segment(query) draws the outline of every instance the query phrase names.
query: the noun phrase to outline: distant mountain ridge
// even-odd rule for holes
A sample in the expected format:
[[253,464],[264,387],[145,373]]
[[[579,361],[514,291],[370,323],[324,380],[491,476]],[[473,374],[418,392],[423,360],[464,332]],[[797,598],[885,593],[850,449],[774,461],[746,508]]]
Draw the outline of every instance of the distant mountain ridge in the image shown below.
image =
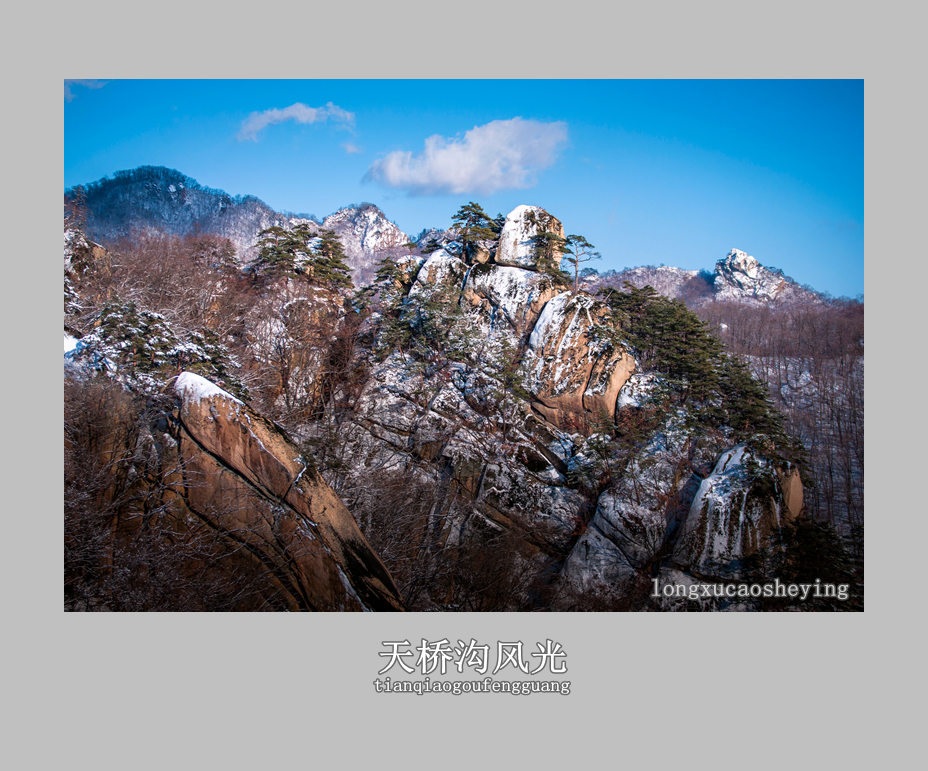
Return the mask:
[[[138,233],[163,233],[180,236],[196,233],[209,233],[227,238],[235,245],[241,264],[246,264],[256,256],[255,242],[257,234],[265,228],[303,222],[335,231],[341,240],[356,284],[363,283],[373,275],[374,266],[386,250],[402,246],[411,239],[370,202],[343,208],[319,221],[316,217],[277,212],[255,196],[232,196],[224,191],[204,186],[194,179],[176,170],[158,166],[143,166],[131,170],[117,171],[113,175],[82,186],[86,211],[85,231],[88,237],[105,245]],[[66,190],[66,195],[74,197],[77,187]]]
[[[402,245],[413,241],[425,247],[431,240],[440,245],[455,240],[453,231],[435,228],[425,229],[413,239],[397,227],[375,204],[367,203],[346,206],[320,220],[316,216],[276,211],[254,195],[232,196],[222,190],[211,188],[176,170],[159,166],[140,166],[83,186],[86,210],[85,235],[104,246],[138,233],[163,233],[178,236],[205,232],[230,239],[243,266],[256,257],[255,236],[266,227],[307,223],[316,228],[333,230],[340,237],[356,286],[371,282],[378,262],[389,253],[400,256]],[[823,295],[794,281],[777,269],[766,267],[742,250],[732,249],[727,256],[716,263],[714,271],[645,266],[595,274],[585,279],[584,288],[592,293],[609,286],[621,288],[626,281],[639,288],[649,284],[659,293],[695,307],[714,301],[772,305],[822,299]],[[74,196],[77,188],[70,188],[65,195]]]
[[778,305],[809,301],[815,302],[824,299],[824,295],[810,288],[801,285],[778,269],[763,266],[758,260],[740,249],[732,249],[724,258],[717,261],[714,271],[684,269],[666,266],[643,266],[589,276],[584,285],[587,291],[595,292],[606,287],[621,288],[626,282],[639,288],[649,285],[660,294],[685,302],[688,306],[695,307],[714,301],[723,301],[760,305]]

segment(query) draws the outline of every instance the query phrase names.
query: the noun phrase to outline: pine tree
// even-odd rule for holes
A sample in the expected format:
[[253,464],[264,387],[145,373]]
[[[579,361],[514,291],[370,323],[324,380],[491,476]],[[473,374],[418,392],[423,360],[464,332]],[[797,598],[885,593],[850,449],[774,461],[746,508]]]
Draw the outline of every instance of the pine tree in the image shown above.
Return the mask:
[[660,296],[651,286],[638,288],[626,283],[624,293],[609,289],[600,294],[612,311],[608,327],[600,332],[617,343],[631,346],[643,368],[659,373],[673,403],[687,408],[690,424],[716,428],[726,426],[733,428],[736,441],[760,442],[764,451],[778,460],[803,461],[798,443],[785,433],[782,418],[772,405],[766,386],[755,378],[748,367],[739,359],[726,353],[721,342],[698,317],[681,302]]
[[350,267],[345,262],[346,256],[337,234],[330,230],[315,231],[309,223],[299,223],[290,230],[277,225],[259,232],[257,244],[259,251],[253,267],[260,274],[275,276],[294,274],[304,276],[314,283],[335,290],[351,289]]
[[296,252],[300,245],[293,232],[279,226],[273,226],[259,232],[256,244],[258,248],[258,256],[253,265],[256,272],[266,275],[278,275],[293,272],[296,266]]
[[312,272],[312,278],[323,285],[339,289],[350,289],[353,285],[350,275],[350,267],[345,263],[346,257],[342,245],[336,233],[331,230],[321,230],[320,235],[320,240],[310,261]]
[[[392,255],[387,255],[378,264],[373,283],[369,284],[370,295],[379,298],[378,309],[385,317],[395,317],[403,301],[408,286],[412,281],[413,274],[403,268]],[[403,245],[411,251],[417,247],[414,243]]]
[[460,208],[452,218],[452,227],[460,237],[464,247],[479,240],[493,239],[497,237],[499,232],[495,227],[496,223],[489,217],[478,203],[472,201]]
[[601,255],[595,251],[595,247],[583,236],[578,234],[572,234],[567,237],[564,247],[562,261],[566,262],[573,267],[573,293],[577,294],[579,290],[580,264],[600,259]]
[[565,285],[570,283],[568,276],[560,270],[559,266],[563,255],[567,249],[567,239],[550,230],[544,230],[531,238],[539,271],[551,275],[557,282]]

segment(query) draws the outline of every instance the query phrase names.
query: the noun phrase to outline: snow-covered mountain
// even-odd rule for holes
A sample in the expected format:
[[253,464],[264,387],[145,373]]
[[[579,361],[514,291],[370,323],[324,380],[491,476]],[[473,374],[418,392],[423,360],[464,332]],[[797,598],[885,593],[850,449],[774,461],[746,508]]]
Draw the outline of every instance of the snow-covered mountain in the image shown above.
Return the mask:
[[[268,227],[308,222],[317,227],[333,230],[339,237],[345,250],[355,283],[366,282],[373,273],[374,265],[387,250],[397,248],[411,239],[370,202],[343,208],[320,221],[312,216],[297,216],[275,211],[255,196],[231,196],[224,191],[206,187],[178,171],[164,167],[144,166],[133,170],[121,171],[83,187],[86,211],[85,231],[88,237],[103,244],[111,244],[120,239],[136,233],[163,233],[180,236],[196,233],[208,233],[228,238],[235,246],[240,260],[244,265],[256,256],[254,245],[258,232]],[[70,189],[66,194],[73,198],[77,189]]]
[[339,237],[352,268],[353,276],[356,284],[368,283],[376,270],[377,262],[384,256],[402,249],[403,244],[410,242],[410,237],[389,220],[378,207],[370,203],[363,203],[356,207],[347,207],[325,217],[321,224],[322,228],[334,231]]
[[[164,233],[179,236],[195,233],[214,234],[230,239],[243,266],[256,257],[255,240],[261,230],[275,225],[288,226],[301,222],[336,232],[342,242],[355,285],[368,284],[373,278],[377,264],[385,255],[401,256],[403,244],[413,241],[424,247],[432,240],[440,245],[454,241],[454,232],[435,228],[424,230],[413,239],[397,227],[375,204],[366,203],[344,207],[322,219],[276,211],[255,196],[235,196],[205,186],[178,171],[164,167],[141,166],[83,186],[86,211],[85,233],[89,238],[106,246],[136,233]],[[638,287],[650,285],[665,296],[681,299],[692,307],[714,300],[742,302],[756,305],[777,304],[819,299],[821,295],[798,284],[777,269],[763,266],[757,259],[738,249],[732,249],[727,256],[716,263],[714,271],[647,266],[607,272],[587,279],[584,286],[590,293],[607,286],[621,287],[626,281]],[[74,188],[65,194],[74,197]]]
[[716,263],[713,285],[716,300],[755,301],[763,303],[786,302],[808,298],[815,293],[805,289],[779,271],[764,267],[753,257],[738,249],[732,249],[726,257]]
[[[83,187],[86,216],[85,230],[88,237],[107,245],[125,237],[138,233],[155,232],[181,236],[196,232],[217,234],[230,239],[236,246],[242,258],[247,258],[256,232],[266,227],[285,223],[286,219],[254,196],[233,197],[222,191],[204,187],[195,180],[175,170],[162,167],[144,166],[133,170],[121,171]],[[77,191],[73,188],[65,193],[73,198]]]
[[716,300],[761,305],[774,305],[823,299],[820,294],[799,284],[776,268],[765,267],[757,259],[736,247],[717,262],[713,271],[688,270],[666,266],[641,266],[591,277],[586,283],[588,290],[593,291],[606,286],[620,287],[626,282],[638,287],[651,286],[660,294],[683,301],[692,307]]
[[[561,222],[539,206],[517,206],[504,220],[499,237],[466,249],[447,231],[424,232],[444,244],[427,255],[404,249],[405,233],[383,223],[381,210],[368,205],[342,209],[324,220],[287,218],[337,230],[353,253],[399,251],[394,270],[381,273],[368,317],[346,312],[345,297],[299,273],[264,281],[227,282],[221,270],[201,261],[196,279],[208,290],[202,303],[177,302],[177,291],[143,292],[151,276],[147,263],[128,274],[135,298],[103,302],[106,274],[80,271],[80,254],[95,247],[77,228],[65,230],[65,359],[70,372],[101,372],[139,393],[179,396],[151,425],[197,472],[217,476],[216,463],[196,447],[207,446],[223,468],[242,458],[263,472],[257,482],[285,528],[300,527],[292,550],[342,543],[312,529],[327,522],[312,501],[324,501],[364,558],[359,563],[322,549],[317,563],[282,571],[290,584],[309,587],[287,607],[353,607],[354,593],[370,590],[357,606],[394,608],[399,600],[410,610],[613,610],[669,607],[651,596],[653,578],[677,584],[745,578],[770,554],[779,554],[790,526],[801,518],[806,501],[796,456],[759,382],[694,323],[694,314],[660,298],[648,298],[634,314],[621,298],[574,290],[534,246],[543,232],[563,233]],[[735,250],[708,272],[643,267],[624,274],[659,291],[767,303],[779,302],[796,285]],[[715,306],[707,302],[702,309],[752,318],[786,315],[793,306]],[[164,222],[184,215],[152,180],[141,191]],[[815,366],[804,363],[785,384],[803,399]],[[264,508],[235,524],[249,532],[264,533]],[[305,498],[310,508],[305,522],[286,508]],[[196,406],[175,383],[195,384]],[[218,487],[206,486],[188,496],[217,496]],[[232,503],[246,499],[233,476]],[[269,429],[252,443],[250,424]],[[192,191],[191,210],[209,199]],[[133,444],[127,458],[146,457]],[[310,457],[320,479],[310,479]]]

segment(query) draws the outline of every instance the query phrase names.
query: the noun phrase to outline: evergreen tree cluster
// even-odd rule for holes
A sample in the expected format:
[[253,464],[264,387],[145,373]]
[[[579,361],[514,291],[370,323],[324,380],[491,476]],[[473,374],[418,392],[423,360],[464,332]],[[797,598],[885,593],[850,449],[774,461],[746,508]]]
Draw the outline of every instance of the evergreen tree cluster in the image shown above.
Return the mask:
[[756,379],[742,361],[726,352],[722,343],[695,314],[680,301],[661,296],[650,286],[638,288],[626,283],[624,293],[611,288],[600,293],[601,299],[609,306],[611,313],[608,323],[598,326],[597,332],[631,348],[644,369],[659,373],[668,403],[686,408],[696,422],[709,427],[719,428],[726,426],[733,428],[735,441],[756,441],[775,458],[799,462],[802,454],[800,445],[785,433],[782,418],[773,406],[765,385]]
[[470,361],[478,348],[477,340],[478,329],[466,310],[461,307],[459,294],[454,287],[439,287],[429,293],[406,298],[385,312],[378,340],[378,351],[381,355],[396,350],[423,361]]
[[258,255],[253,266],[257,273],[270,276],[291,275],[302,275],[315,284],[336,290],[352,289],[352,282],[343,247],[336,233],[331,230],[319,230],[307,223],[300,223],[289,229],[279,226],[274,226],[261,231],[257,239]]

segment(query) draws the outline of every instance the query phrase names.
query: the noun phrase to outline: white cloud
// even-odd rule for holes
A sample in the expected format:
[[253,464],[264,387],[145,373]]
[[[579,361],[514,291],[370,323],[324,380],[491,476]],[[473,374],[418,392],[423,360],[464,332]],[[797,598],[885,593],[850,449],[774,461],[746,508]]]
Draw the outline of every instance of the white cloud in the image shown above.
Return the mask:
[[352,142],[346,142],[342,144],[342,146],[346,153],[350,155],[353,154],[358,154],[362,153],[362,148]]
[[92,89],[98,89],[106,85],[107,81],[88,79],[64,79],[64,100],[70,102],[75,98],[76,94],[74,90],[75,87],[82,87]]
[[548,123],[516,117],[508,120],[497,120],[471,129],[461,137],[447,138],[437,135],[426,138],[423,152],[417,154],[407,151],[394,151],[379,159],[370,167],[365,178],[414,193],[472,193],[489,194],[503,189],[526,188],[534,184],[537,172],[551,165],[567,138],[567,125],[561,121]]
[[238,134],[239,140],[250,140],[257,141],[259,133],[268,126],[288,121],[292,121],[303,124],[309,124],[331,120],[347,128],[353,126],[355,118],[354,114],[328,101],[324,107],[311,107],[301,103],[296,103],[284,108],[275,108],[251,113],[248,118],[243,121]]

